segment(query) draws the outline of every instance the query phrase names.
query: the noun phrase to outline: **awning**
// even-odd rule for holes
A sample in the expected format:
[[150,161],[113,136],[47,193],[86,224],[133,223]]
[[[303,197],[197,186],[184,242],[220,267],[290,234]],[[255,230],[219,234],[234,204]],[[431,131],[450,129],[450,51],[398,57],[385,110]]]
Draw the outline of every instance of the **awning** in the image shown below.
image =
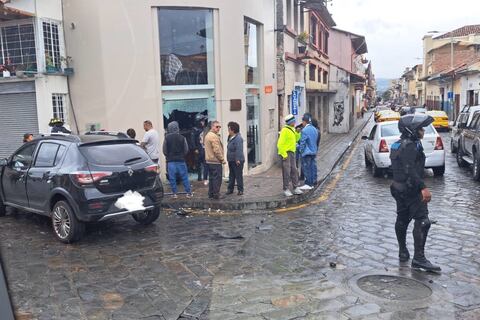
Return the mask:
[[34,14],[17,9],[6,6],[5,3],[6,3],[10,2],[6,0],[0,0],[0,22],[5,21],[9,21],[13,20],[29,18],[34,16]]
[[337,92],[337,90],[333,90],[317,89],[308,89],[307,87],[306,92],[308,94],[336,94]]

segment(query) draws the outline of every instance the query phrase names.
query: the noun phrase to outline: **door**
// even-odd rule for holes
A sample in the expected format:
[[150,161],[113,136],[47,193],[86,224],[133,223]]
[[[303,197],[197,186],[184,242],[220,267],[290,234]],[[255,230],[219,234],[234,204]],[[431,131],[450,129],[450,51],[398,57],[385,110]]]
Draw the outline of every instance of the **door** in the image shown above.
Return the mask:
[[376,138],[377,125],[375,125],[372,129],[369,135],[366,145],[367,156],[368,156],[370,161],[373,161],[373,150],[375,143],[376,145],[375,136]]
[[29,143],[17,151],[10,159],[8,164],[5,168],[2,178],[2,185],[4,192],[6,202],[24,207],[28,207],[28,202],[26,190],[26,179],[28,170],[32,163],[33,159],[33,155],[36,147],[36,143]]
[[472,150],[475,136],[477,129],[478,126],[480,126],[480,112],[477,112],[474,116],[468,127],[464,130],[463,139],[464,143],[464,147],[463,151],[467,153],[467,155],[472,155]]
[[260,96],[257,89],[247,89],[246,95],[247,115],[247,143],[248,163],[250,167],[254,167],[261,163],[260,152],[260,109]]
[[65,152],[65,146],[50,142],[44,142],[40,144],[33,164],[28,172],[26,189],[28,194],[30,208],[43,211],[47,208],[50,192],[52,188],[52,180],[56,173],[57,173],[61,158]]
[[5,158],[10,156],[15,150],[21,146],[22,142],[22,138],[25,133],[38,134],[38,123],[36,103],[35,86],[34,81],[21,81],[23,82],[5,83],[0,84],[0,138],[0,158]]

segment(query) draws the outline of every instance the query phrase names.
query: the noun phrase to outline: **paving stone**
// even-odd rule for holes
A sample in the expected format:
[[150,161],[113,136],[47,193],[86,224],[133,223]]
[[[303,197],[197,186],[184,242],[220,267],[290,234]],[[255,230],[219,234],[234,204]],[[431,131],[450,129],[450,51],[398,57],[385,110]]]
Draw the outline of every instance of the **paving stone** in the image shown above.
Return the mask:
[[371,304],[364,304],[356,305],[345,310],[344,313],[346,315],[350,318],[359,318],[368,315],[376,313],[379,313],[381,309],[379,305],[370,303]]

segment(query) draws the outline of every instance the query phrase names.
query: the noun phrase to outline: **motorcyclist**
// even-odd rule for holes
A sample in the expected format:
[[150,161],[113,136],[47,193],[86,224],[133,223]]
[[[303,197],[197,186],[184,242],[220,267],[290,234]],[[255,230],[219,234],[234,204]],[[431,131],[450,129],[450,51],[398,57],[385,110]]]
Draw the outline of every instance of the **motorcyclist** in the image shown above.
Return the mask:
[[64,122],[61,120],[57,118],[52,118],[49,123],[49,126],[52,127],[51,132],[52,133],[60,133],[71,134],[71,131],[70,131],[64,127]]
[[428,215],[428,203],[431,199],[431,194],[423,180],[423,176],[425,164],[425,156],[421,142],[425,132],[425,127],[431,124],[435,120],[430,116],[416,113],[403,116],[399,121],[398,126],[401,133],[400,140],[392,144],[390,155],[393,173],[393,182],[391,186],[391,194],[395,198],[397,205],[397,217],[395,227],[396,234],[399,246],[399,261],[404,262],[409,261],[410,255],[406,245],[406,237],[408,226],[412,219],[415,219],[413,232],[414,244],[414,255],[411,264],[412,268],[421,269],[438,272],[442,270],[440,267],[432,264],[424,255],[424,249],[429,229],[431,224]]

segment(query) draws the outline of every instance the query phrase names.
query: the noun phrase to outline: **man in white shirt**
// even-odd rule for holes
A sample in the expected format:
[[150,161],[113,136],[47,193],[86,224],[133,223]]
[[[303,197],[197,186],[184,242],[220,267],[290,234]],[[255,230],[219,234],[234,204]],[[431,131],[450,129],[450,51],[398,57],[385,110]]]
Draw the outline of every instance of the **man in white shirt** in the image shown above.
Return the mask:
[[141,143],[141,147],[145,149],[150,158],[156,163],[158,163],[160,154],[159,147],[159,136],[158,132],[154,129],[151,121],[147,120],[142,124],[146,132]]

